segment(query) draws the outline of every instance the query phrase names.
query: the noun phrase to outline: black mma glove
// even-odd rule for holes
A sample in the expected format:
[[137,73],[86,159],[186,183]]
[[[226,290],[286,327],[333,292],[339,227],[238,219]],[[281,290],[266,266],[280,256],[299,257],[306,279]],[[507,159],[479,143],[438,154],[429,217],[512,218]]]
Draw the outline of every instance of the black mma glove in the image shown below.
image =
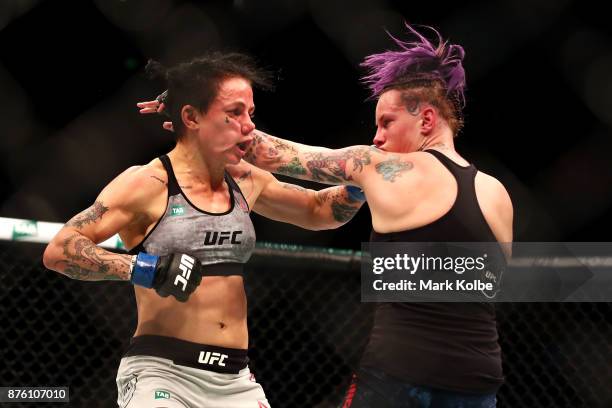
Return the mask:
[[196,258],[189,255],[180,253],[163,256],[155,256],[141,252],[135,258],[131,272],[131,281],[135,284],[148,288],[153,288],[160,296],[165,297],[171,295],[181,302],[185,302],[193,291],[199,286],[202,278],[202,267],[200,261]]

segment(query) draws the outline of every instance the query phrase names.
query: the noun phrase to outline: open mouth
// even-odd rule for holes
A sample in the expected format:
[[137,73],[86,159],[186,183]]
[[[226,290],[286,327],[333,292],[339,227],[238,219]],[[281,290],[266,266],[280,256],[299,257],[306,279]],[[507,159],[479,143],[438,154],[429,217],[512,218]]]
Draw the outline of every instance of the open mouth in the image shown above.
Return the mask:
[[249,144],[250,146],[250,141],[245,141],[237,144],[238,147],[243,153],[247,151]]

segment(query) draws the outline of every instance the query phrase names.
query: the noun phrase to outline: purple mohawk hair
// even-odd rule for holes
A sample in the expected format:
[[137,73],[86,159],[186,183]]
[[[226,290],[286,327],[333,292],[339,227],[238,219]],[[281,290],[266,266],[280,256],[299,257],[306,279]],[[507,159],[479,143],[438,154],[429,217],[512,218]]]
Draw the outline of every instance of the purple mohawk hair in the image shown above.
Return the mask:
[[360,65],[366,69],[368,73],[361,79],[371,90],[373,98],[380,96],[384,91],[396,85],[421,80],[440,80],[445,84],[447,95],[455,97],[461,106],[465,105],[464,91],[465,87],[465,74],[462,63],[465,53],[463,48],[459,45],[448,44],[434,28],[425,26],[433,31],[438,39],[439,44],[435,45],[405,22],[405,24],[409,31],[417,37],[417,41],[411,42],[402,41],[394,37],[387,31],[392,40],[399,46],[400,50],[368,55]]

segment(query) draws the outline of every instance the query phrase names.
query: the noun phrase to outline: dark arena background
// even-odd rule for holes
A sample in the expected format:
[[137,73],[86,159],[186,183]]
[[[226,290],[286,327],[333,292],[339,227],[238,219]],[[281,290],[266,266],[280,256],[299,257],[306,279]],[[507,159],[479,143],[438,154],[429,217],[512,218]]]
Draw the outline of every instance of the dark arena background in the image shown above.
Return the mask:
[[[605,2],[568,0],[442,1],[237,0],[231,1],[127,0],[67,1],[3,0],[0,4],[0,153],[1,217],[62,223],[91,204],[102,187],[127,167],[145,163],[172,148],[172,136],[162,129],[160,116],[140,116],[135,102],[154,99],[163,85],[147,80],[142,70],[149,57],[170,65],[213,49],[247,51],[277,74],[276,91],[256,93],[256,125],[269,133],[303,143],[333,147],[370,143],[374,135],[374,103],[366,101],[367,92],[359,83],[359,63],[364,56],[392,46],[384,29],[402,38],[404,22],[435,26],[450,42],[464,45],[468,87],[465,128],[456,141],[458,150],[482,170],[499,178],[508,188],[515,207],[515,241],[609,241],[612,210],[612,32]],[[335,231],[309,232],[253,215],[258,241],[286,245],[262,245],[247,268],[251,364],[273,407],[338,407],[367,338],[373,307],[360,301],[358,258],[354,254],[369,237],[370,217],[365,207],[348,225]],[[114,282],[78,282],[44,269],[40,258],[45,245],[20,242],[15,232],[0,243],[0,386],[69,386],[70,404],[4,403],[8,407],[116,407],[115,373],[122,353],[135,327],[135,306],[131,284]],[[507,383],[499,390],[499,408],[612,407],[612,307],[610,303],[499,303],[498,317]]]

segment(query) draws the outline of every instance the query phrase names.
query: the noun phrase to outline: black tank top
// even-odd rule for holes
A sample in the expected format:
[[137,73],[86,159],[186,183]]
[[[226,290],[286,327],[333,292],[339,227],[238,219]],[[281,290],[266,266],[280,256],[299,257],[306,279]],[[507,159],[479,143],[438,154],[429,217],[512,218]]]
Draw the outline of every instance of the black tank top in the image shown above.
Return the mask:
[[[363,367],[375,368],[408,383],[455,391],[473,393],[484,393],[495,392],[503,382],[503,376],[494,305],[486,303],[382,303],[377,306],[372,332],[361,363]],[[372,231],[370,242],[496,242],[496,238],[487,223],[477,201],[475,187],[476,168],[472,165],[465,167],[460,166],[438,151],[429,150],[453,175],[458,185],[456,201],[446,214],[432,223],[412,230],[383,234]],[[498,256],[504,258],[500,248]]]

